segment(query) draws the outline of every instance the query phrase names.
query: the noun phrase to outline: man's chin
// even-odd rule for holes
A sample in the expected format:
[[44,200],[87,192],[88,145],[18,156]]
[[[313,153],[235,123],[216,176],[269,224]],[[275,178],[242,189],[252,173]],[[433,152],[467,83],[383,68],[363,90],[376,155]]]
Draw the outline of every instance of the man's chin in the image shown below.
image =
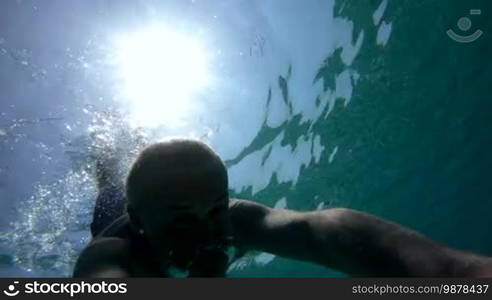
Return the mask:
[[189,277],[225,277],[228,266],[229,258],[227,252],[221,249],[211,249],[209,250],[201,251],[195,258],[192,263],[189,269]]
[[228,263],[228,256],[226,252],[222,250],[216,249],[214,250],[210,250],[194,252],[177,252],[172,254],[171,257],[170,266],[182,272],[189,272],[189,277],[224,277]]
[[172,251],[170,257],[171,262],[170,260],[172,266],[182,271],[186,271],[190,266],[194,259],[196,255],[196,251],[193,250],[191,251],[187,249],[185,252],[185,250],[179,251],[180,250]]

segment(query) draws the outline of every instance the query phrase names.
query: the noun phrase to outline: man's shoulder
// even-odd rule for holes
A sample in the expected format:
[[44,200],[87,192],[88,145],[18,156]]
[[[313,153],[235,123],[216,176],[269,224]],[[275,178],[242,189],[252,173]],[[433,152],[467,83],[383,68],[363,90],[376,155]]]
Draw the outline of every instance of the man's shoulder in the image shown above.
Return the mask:
[[110,257],[117,258],[129,254],[130,248],[131,248],[130,241],[126,239],[115,237],[101,237],[99,238],[95,238],[82,252],[80,256],[82,258],[89,258],[94,259],[97,257],[106,259]]
[[127,262],[130,254],[131,245],[129,240],[115,237],[100,237],[92,240],[88,246],[84,249],[77,260],[74,272],[75,277],[86,274],[97,266],[97,268],[103,267],[109,265],[120,265]]
[[113,237],[125,239],[130,237],[131,235],[131,229],[129,217],[127,213],[124,213],[124,214],[115,220],[98,234],[95,238],[96,239]]
[[99,251],[103,250],[107,251],[116,249],[121,250],[130,246],[130,242],[128,239],[117,237],[108,237],[104,236],[102,237],[97,237],[92,240],[89,244],[86,249],[95,249]]

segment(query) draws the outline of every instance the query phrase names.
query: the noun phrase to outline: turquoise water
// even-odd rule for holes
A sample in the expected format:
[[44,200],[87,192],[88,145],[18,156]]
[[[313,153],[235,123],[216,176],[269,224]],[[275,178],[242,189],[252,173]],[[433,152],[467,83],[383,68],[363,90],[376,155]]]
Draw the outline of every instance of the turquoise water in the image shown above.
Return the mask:
[[[324,153],[319,164],[303,169],[295,188],[273,182],[268,188],[254,196],[247,192],[239,194],[247,199],[252,197],[270,205],[274,204],[273,199],[288,195],[289,207],[301,210],[316,209],[320,198],[332,206],[348,207],[372,213],[407,226],[449,246],[491,255],[492,243],[489,237],[491,225],[489,215],[492,205],[490,177],[492,132],[489,114],[491,110],[490,91],[491,66],[487,57],[492,45],[487,35],[471,44],[459,44],[451,40],[443,33],[450,24],[473,6],[487,11],[491,6],[490,2],[436,1],[390,1],[384,19],[393,23],[393,32],[387,46],[381,49],[365,42],[352,66],[362,74],[350,104],[346,107],[339,101],[328,119],[313,126],[313,130],[320,135],[327,149],[338,147],[336,157],[330,165],[328,153]],[[265,267],[253,268],[236,275],[295,276],[309,276],[340,275],[315,266],[279,259]],[[378,29],[371,26],[372,19],[366,12],[374,9],[375,1],[339,1],[336,6],[345,6],[340,15],[359,20],[358,26],[364,30],[366,40],[374,40]],[[328,66],[323,66],[319,73],[328,87],[333,86],[333,73],[343,67],[336,55],[327,57]],[[289,134],[285,142],[293,141],[309,127],[293,117],[284,127]],[[490,28],[490,23],[481,18],[476,28]],[[270,129],[264,127],[258,136],[264,135],[262,142],[268,139]]]
[[[266,2],[249,6],[240,1],[233,4],[245,10],[241,13],[236,12],[228,19],[229,7],[206,12],[224,17],[232,26],[210,39],[222,46],[224,57],[215,57],[215,62],[223,62],[225,67],[216,73],[216,84],[198,96],[202,104],[189,114],[186,125],[147,127],[140,128],[147,142],[174,135],[196,136],[211,144],[225,160],[229,169],[232,195],[274,206],[300,210],[309,210],[342,206],[369,212],[407,226],[451,247],[492,255],[490,212],[492,208],[490,176],[492,136],[490,90],[492,44],[489,35],[492,30],[488,15],[492,10],[491,1],[382,1],[350,1]],[[2,225],[0,268],[2,276],[38,275],[43,276],[64,276],[69,273],[77,254],[87,241],[87,232],[95,191],[90,162],[85,152],[101,146],[120,146],[136,138],[131,125],[99,113],[98,103],[88,101],[103,89],[92,82],[66,80],[76,88],[83,85],[84,95],[74,93],[73,107],[88,110],[77,116],[82,123],[64,122],[60,128],[70,127],[69,144],[47,143],[48,153],[60,167],[48,175],[32,181],[31,194],[12,197],[14,211],[11,224]],[[346,276],[333,270],[266,254],[253,252],[234,265],[229,273],[231,277]],[[474,42],[466,44],[453,41],[445,32],[449,29],[460,32],[455,22],[467,15],[472,21],[470,32],[480,29],[484,34]],[[86,59],[102,70],[109,67],[95,63],[103,50],[89,52]],[[122,175],[135,153],[125,155]],[[49,79],[32,90],[50,88]],[[481,9],[481,15],[469,16],[470,9]],[[10,145],[6,128],[2,145]],[[193,13],[177,10],[184,19]],[[204,22],[213,30],[222,26]],[[0,58],[6,65],[9,58],[4,54]],[[7,82],[7,75],[2,71],[2,82]],[[142,16],[134,16],[131,22],[136,23]],[[142,143],[131,143],[133,151]],[[226,43],[221,42],[220,37],[229,37]],[[69,72],[83,72],[76,68]]]

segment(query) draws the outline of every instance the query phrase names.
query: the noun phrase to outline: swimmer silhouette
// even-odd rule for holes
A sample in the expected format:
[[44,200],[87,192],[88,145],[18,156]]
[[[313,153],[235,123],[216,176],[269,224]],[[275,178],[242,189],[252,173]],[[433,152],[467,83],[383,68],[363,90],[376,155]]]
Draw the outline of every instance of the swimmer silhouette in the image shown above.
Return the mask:
[[[477,30],[473,33],[469,35],[465,36],[460,35],[456,33],[451,29],[450,28],[447,32],[448,36],[452,39],[458,42],[463,43],[470,43],[478,39],[484,33],[480,30]],[[459,29],[465,32],[469,30],[471,28],[472,24],[471,20],[467,17],[463,17],[458,20],[457,25]],[[473,9],[471,10],[470,11],[470,15],[479,15],[481,14],[481,10],[477,9]]]
[[126,179],[126,186],[119,186],[115,177],[118,160],[101,157],[96,173],[99,189],[94,211],[94,218],[91,228],[93,239],[80,255],[74,268],[73,276],[86,278],[131,277],[173,277],[173,270],[178,270],[189,277],[225,277],[232,262],[249,251],[261,251],[288,258],[310,262],[341,271],[353,276],[474,277],[492,277],[492,258],[452,249],[431,240],[416,232],[397,224],[366,213],[346,208],[331,208],[309,211],[300,211],[267,206],[252,200],[229,198],[228,171],[223,161],[208,145],[196,140],[176,139],[150,145],[143,150],[132,165]]

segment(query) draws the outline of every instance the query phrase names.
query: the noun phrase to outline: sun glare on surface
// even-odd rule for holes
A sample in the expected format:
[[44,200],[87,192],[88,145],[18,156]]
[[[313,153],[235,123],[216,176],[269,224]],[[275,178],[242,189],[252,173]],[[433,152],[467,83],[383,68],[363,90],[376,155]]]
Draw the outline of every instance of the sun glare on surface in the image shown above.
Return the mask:
[[164,124],[172,127],[180,124],[189,112],[192,104],[193,96],[208,83],[209,77],[207,70],[207,54],[199,42],[187,36],[169,30],[161,26],[154,26],[146,29],[122,35],[116,38],[116,61],[123,86],[118,87],[124,97],[129,103],[133,122],[141,126],[154,126]]

